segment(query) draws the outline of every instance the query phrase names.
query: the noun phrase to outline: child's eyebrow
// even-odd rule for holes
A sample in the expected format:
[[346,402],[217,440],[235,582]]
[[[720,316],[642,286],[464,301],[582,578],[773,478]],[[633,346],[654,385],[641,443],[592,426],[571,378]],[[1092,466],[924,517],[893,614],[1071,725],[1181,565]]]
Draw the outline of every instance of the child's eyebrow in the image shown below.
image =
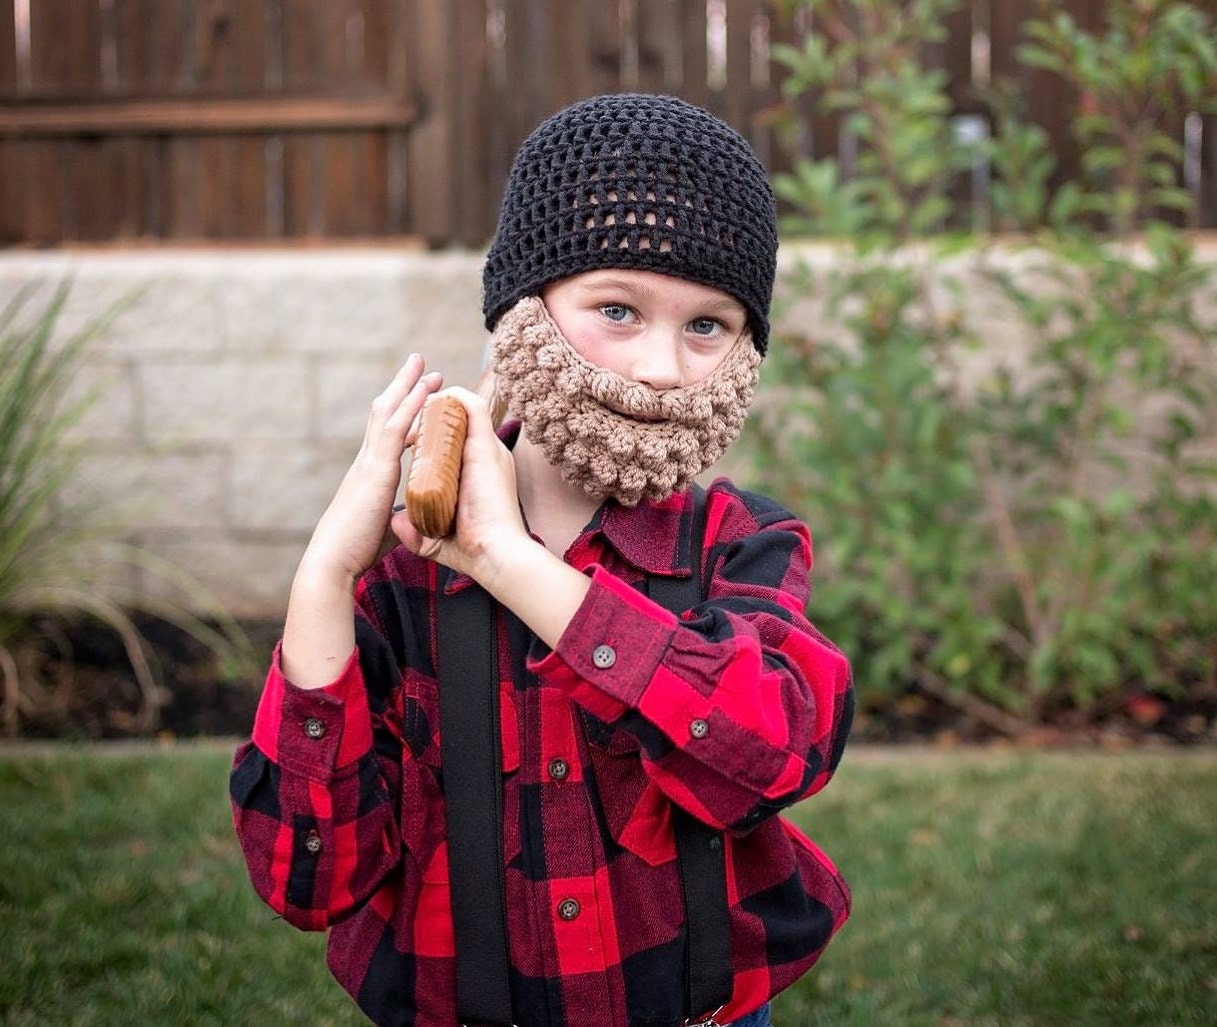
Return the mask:
[[702,305],[706,310],[733,312],[743,315],[746,311],[743,305],[731,297],[723,297],[708,301]]
[[620,278],[607,277],[586,280],[579,283],[579,288],[586,292],[613,291],[624,291],[636,295],[648,297],[654,295],[655,290],[651,287]]
[[[587,293],[597,294],[601,292],[624,292],[630,295],[646,298],[653,297],[658,290],[651,285],[614,277],[604,277],[579,282],[579,289]],[[729,312],[743,315],[747,312],[740,302],[729,296],[720,296],[696,304],[703,309],[712,312]]]

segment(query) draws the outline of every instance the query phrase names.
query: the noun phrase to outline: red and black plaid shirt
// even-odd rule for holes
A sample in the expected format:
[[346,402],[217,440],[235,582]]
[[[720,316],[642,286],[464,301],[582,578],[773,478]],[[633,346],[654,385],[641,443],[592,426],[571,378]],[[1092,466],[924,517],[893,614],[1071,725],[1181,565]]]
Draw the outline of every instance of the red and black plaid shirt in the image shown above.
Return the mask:
[[[849,891],[828,857],[777,813],[825,786],[838,762],[851,721],[853,698],[847,660],[805,620],[812,546],[805,525],[774,503],[718,480],[708,491],[702,565],[706,599],[679,619],[637,591],[645,574],[687,576],[691,567],[688,494],[629,509],[607,502],[567,553],[567,562],[592,577],[591,590],[552,652],[511,615],[497,617],[504,786],[504,849],[513,1004],[521,1024],[578,1027],[595,1023],[665,1027],[683,1022],[683,913],[671,820],[672,802],[725,831],[734,994],[717,1021],[739,1019],[795,980],[813,963],[848,915]],[[329,968],[374,1022],[426,1026],[457,1024],[436,676],[435,597],[439,567],[397,548],[362,579],[357,592],[357,650],[337,680],[321,690],[301,690],[285,680],[274,658],[250,741],[238,753],[231,780],[236,827],[257,893],[297,928],[329,931]],[[607,670],[592,655],[606,644],[616,656]]]

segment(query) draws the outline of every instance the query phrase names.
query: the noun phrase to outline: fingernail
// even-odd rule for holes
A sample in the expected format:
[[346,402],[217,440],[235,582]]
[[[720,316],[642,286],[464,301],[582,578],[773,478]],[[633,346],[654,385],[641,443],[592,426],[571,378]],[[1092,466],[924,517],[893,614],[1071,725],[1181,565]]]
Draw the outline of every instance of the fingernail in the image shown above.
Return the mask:
[[392,506],[392,511],[394,514],[402,512],[406,508],[404,503],[400,503]]

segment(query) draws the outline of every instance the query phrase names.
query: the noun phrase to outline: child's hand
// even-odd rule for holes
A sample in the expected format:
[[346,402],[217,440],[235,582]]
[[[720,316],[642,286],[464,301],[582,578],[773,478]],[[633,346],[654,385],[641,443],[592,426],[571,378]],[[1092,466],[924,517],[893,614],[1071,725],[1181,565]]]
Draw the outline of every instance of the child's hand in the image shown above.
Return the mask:
[[313,575],[349,586],[376,560],[397,498],[401,479],[401,459],[406,447],[413,443],[420,411],[427,397],[443,385],[439,372],[424,373],[423,357],[413,353],[386,389],[373,401],[360,450],[315,530],[302,562]]
[[398,512],[391,521],[391,530],[412,551],[482,580],[488,559],[497,548],[514,543],[531,541],[524,526],[518,499],[512,455],[496,436],[488,406],[481,397],[465,389],[453,388],[445,391],[461,401],[468,415],[468,428],[462,457],[459,493],[453,534],[443,540],[424,537],[411,522],[407,511]]

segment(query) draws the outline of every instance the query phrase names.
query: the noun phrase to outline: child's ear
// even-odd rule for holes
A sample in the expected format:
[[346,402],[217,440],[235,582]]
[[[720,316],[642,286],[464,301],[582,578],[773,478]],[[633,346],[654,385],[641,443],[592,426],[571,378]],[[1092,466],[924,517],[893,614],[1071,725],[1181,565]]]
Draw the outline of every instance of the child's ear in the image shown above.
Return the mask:
[[507,413],[506,399],[497,376],[492,366],[487,366],[475,388],[476,394],[485,401],[490,411],[492,423],[496,428],[501,424]]

